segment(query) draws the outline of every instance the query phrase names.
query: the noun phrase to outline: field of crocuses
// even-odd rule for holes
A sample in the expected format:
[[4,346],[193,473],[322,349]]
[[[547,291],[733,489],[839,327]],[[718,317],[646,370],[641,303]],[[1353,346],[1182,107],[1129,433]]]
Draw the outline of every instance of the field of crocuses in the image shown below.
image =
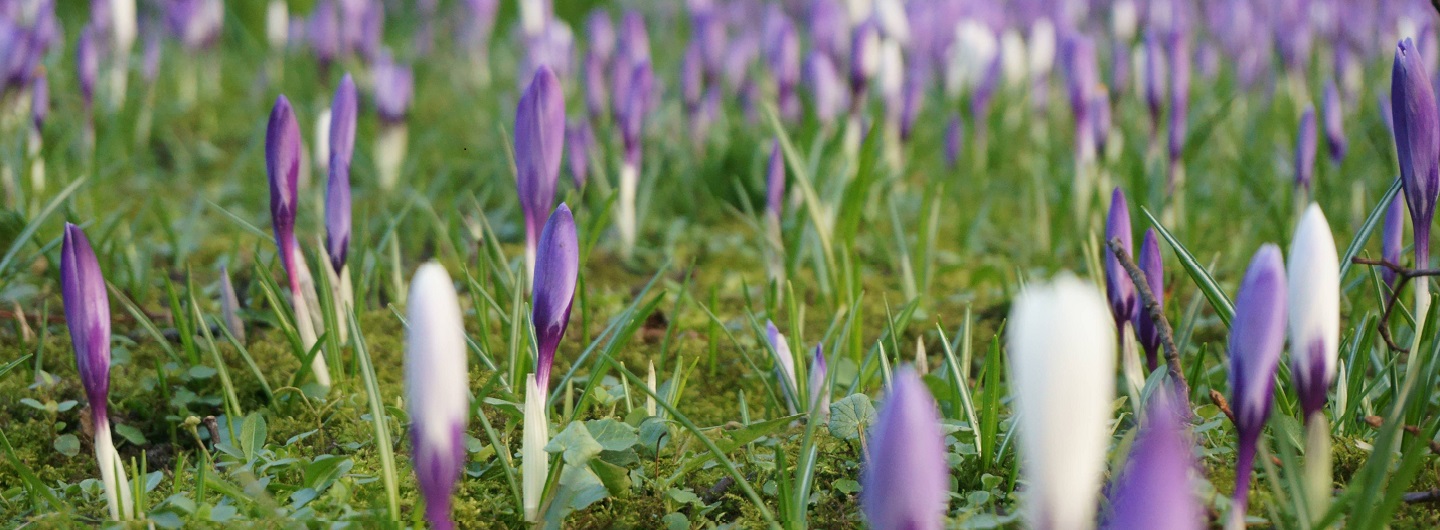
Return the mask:
[[0,526],[14,528],[126,527],[593,528],[943,529],[1440,528],[1440,314],[1429,243],[1440,183],[1440,4],[1415,0],[0,0]]

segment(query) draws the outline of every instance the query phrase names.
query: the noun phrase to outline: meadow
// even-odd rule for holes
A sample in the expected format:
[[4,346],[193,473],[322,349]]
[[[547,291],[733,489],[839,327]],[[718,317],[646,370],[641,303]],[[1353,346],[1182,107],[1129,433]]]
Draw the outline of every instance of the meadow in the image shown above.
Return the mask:
[[0,56],[6,60],[0,126],[0,525],[13,528],[301,526],[515,528],[1431,528],[1440,526],[1440,382],[1428,239],[1440,178],[1440,115],[1436,111],[1437,10],[1425,2],[1191,0],[1023,1],[544,2],[332,0],[0,2]]

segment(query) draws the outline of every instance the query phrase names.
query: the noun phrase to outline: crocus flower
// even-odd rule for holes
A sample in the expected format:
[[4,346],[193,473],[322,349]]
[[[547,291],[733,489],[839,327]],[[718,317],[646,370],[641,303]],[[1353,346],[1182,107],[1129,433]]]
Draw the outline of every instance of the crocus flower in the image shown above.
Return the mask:
[[516,166],[517,191],[523,213],[526,232],[526,275],[534,274],[537,240],[542,226],[551,210],[558,181],[565,137],[565,117],[564,96],[559,80],[548,66],[541,66],[519,102],[515,120],[514,158]]
[[[1146,230],[1138,258],[1138,267],[1145,274],[1146,284],[1163,310],[1164,305],[1164,280],[1163,261],[1154,228]],[[1154,321],[1147,310],[1137,302],[1134,320],[1138,340],[1147,353],[1147,368],[1153,372],[1159,365],[1159,353],[1161,340],[1158,322]]]
[[958,113],[953,113],[950,118],[945,132],[944,143],[944,149],[947,165],[952,169],[956,167],[962,152],[963,145],[964,127],[963,121],[961,117]]
[[844,86],[833,60],[826,54],[812,52],[805,62],[805,80],[811,91],[811,98],[816,117],[822,125],[829,126],[837,119],[844,110],[847,103]]
[[622,253],[627,256],[631,254],[635,245],[638,227],[636,217],[636,195],[639,185],[642,139],[646,116],[650,104],[653,87],[653,74],[649,62],[639,62],[628,76],[631,80],[625,85],[629,91],[618,116],[624,153],[619,178],[620,191],[617,224],[621,237]]
[[269,0],[266,12],[266,31],[267,43],[272,51],[278,53],[283,51],[289,40],[289,14],[288,3],[284,0]]
[[45,171],[45,160],[42,155],[43,141],[43,125],[49,110],[49,92],[48,77],[44,69],[39,69],[32,80],[30,88],[31,102],[30,126],[27,137],[27,153],[31,160],[31,172],[32,192],[39,194],[44,191],[46,182]]
[[1421,58],[1410,39],[1398,43],[1392,74],[1391,98],[1393,111],[1394,132],[1401,179],[1410,215],[1414,239],[1416,268],[1426,268],[1429,262],[1429,237],[1437,196],[1440,191],[1440,119],[1437,115],[1436,98]]
[[[270,201],[272,224],[280,260],[287,274],[295,316],[295,324],[299,331],[304,349],[311,349],[317,340],[311,315],[302,286],[302,280],[309,276],[294,233],[298,202],[298,186],[301,157],[300,132],[294,112],[287,98],[281,94],[277,100],[268,120],[266,140],[266,166],[270,190]],[[318,384],[326,389],[331,385],[323,352],[316,352],[311,366]]]
[[1167,176],[1169,184],[1173,186],[1178,178],[1179,166],[1183,152],[1188,126],[1190,79],[1191,73],[1190,42],[1187,36],[1178,33],[1169,37],[1170,99],[1168,141],[1168,152],[1171,170]]
[[767,59],[776,84],[777,94],[777,105],[782,116],[788,119],[797,119],[800,112],[800,103],[796,89],[800,76],[800,47],[799,38],[792,24],[781,14],[775,20],[782,20],[767,46]]
[[586,41],[590,50],[602,63],[607,62],[612,58],[615,52],[617,43],[616,31],[609,15],[605,10],[593,10],[590,15],[586,17],[585,26]]
[[850,85],[852,109],[858,109],[863,106],[869,80],[875,76],[879,70],[881,59],[881,43],[877,26],[873,21],[867,21],[857,26],[851,39],[849,81]]
[[1133,316],[1137,302],[1137,296],[1135,287],[1124,267],[1109,246],[1109,240],[1119,239],[1121,247],[1133,258],[1133,238],[1126,197],[1122,189],[1117,187],[1113,190],[1106,226],[1105,265],[1106,290],[1111,313],[1117,333],[1121,326]]
[[796,411],[797,376],[793,357],[786,338],[771,321],[767,320],[766,325],[767,339],[771,347],[771,352],[775,359],[775,369],[777,378],[781,380],[782,389],[787,405],[792,413]]
[[87,25],[82,31],[76,46],[76,68],[81,91],[87,111],[93,104],[95,92],[95,87],[99,73],[100,49],[95,27]]
[[335,5],[333,0],[318,0],[305,27],[309,42],[312,50],[323,72],[337,58],[341,47],[340,24]]
[[1180,419],[1185,412],[1182,407],[1177,407],[1165,392],[1159,392],[1153,397],[1145,415],[1145,422],[1131,447],[1124,469],[1112,484],[1110,513],[1104,527],[1117,530],[1150,528],[1155,529],[1196,530],[1204,528],[1206,516],[1191,484],[1196,465],[1192,452],[1193,445]]
[[538,243],[534,281],[532,287],[532,321],[534,325],[537,347],[536,378],[542,389],[548,389],[549,375],[556,349],[567,328],[576,285],[579,263],[578,246],[574,220],[568,206],[563,203],[554,210],[546,222]]
[[[1397,194],[1387,208],[1382,233],[1382,256],[1384,260],[1397,265],[1401,263],[1403,250],[1404,197]],[[1381,272],[1383,280],[1387,286],[1395,286],[1396,273],[1388,267],[1382,267]]]
[[821,344],[817,344],[814,350],[809,372],[808,390],[810,397],[811,410],[820,417],[828,417],[830,404],[829,390],[826,382],[828,367]]
[[850,23],[848,15],[840,4],[838,0],[812,0],[808,8],[808,28],[815,51],[828,56],[831,60],[839,60],[849,54],[849,38]]
[[1324,131],[1326,138],[1329,155],[1333,164],[1338,165],[1344,157],[1348,143],[1344,133],[1342,105],[1338,91],[1333,81],[1329,81],[1326,87],[1322,104],[1324,124]]
[[1162,114],[1162,102],[1165,92],[1164,61],[1163,52],[1159,38],[1154,32],[1147,31],[1144,39],[1142,55],[1143,66],[1141,74],[1143,78],[1142,90],[1151,121],[1153,130],[1159,131],[1159,121]]
[[1107,149],[1108,138],[1113,125],[1111,104],[1108,89],[1100,86],[1094,93],[1090,103],[1090,119],[1096,152],[1103,156]]
[[467,15],[462,26],[461,37],[476,66],[479,79],[482,84],[489,81],[489,46],[499,7],[499,0],[464,0]]
[[1083,528],[1093,524],[1110,435],[1111,405],[1115,383],[1116,336],[1114,323],[1107,318],[1107,303],[1098,289],[1066,273],[1049,282],[1034,283],[1013,302],[1006,334],[1014,390],[1023,474],[1028,484],[1027,521],[1032,528]]
[[883,405],[870,432],[868,455],[862,469],[861,505],[870,527],[880,529],[936,530],[943,529],[949,494],[949,468],[935,400],[913,369],[907,366],[896,371]]
[[345,266],[351,229],[351,192],[349,180],[349,169],[353,153],[358,107],[356,87],[351,75],[345,74],[332,101],[330,126],[328,133],[329,155],[326,206],[327,248],[332,267],[338,275]]
[[1321,411],[1325,403],[1328,388],[1336,373],[1339,340],[1340,282],[1337,250],[1327,221],[1318,204],[1311,203],[1302,216],[1291,244],[1287,270],[1289,319],[1292,376],[1306,419]]
[[413,95],[413,76],[409,67],[395,62],[383,52],[372,68],[375,105],[381,120],[381,126],[376,142],[375,157],[381,188],[385,190],[393,189],[398,180],[408,141],[408,131],[405,121]]
[[1313,107],[1307,107],[1300,118],[1295,151],[1295,186],[1309,194],[1313,187],[1314,165],[1317,147],[1317,133],[1315,119],[1315,112]]
[[408,325],[405,364],[405,385],[407,410],[412,421],[410,431],[413,447],[413,464],[425,505],[425,517],[433,529],[449,529],[455,526],[450,516],[452,495],[466,461],[465,432],[469,411],[469,383],[463,323],[457,295],[452,281],[443,266],[433,262],[421,265],[413,278],[407,303]]
[[773,141],[770,155],[768,160],[766,176],[767,194],[767,214],[773,215],[778,218],[782,212],[786,186],[786,177],[783,153],[778,139]]
[[61,270],[62,294],[67,325],[76,357],[77,370],[91,408],[95,451],[112,520],[131,519],[133,514],[130,487],[123,464],[114,447],[108,415],[108,392],[110,380],[110,338],[111,322],[108,298],[104,279],[96,257],[86,236],[78,226],[66,223],[62,249]]
[[592,151],[596,146],[595,134],[588,120],[582,118],[567,125],[565,142],[570,146],[566,157],[571,175],[576,188],[583,187],[587,179]]
[[1259,438],[1272,406],[1275,374],[1285,339],[1286,305],[1286,281],[1280,249],[1272,244],[1266,244],[1253,256],[1235,299],[1235,312],[1229,338],[1231,404],[1239,440],[1237,452],[1236,483],[1232,504],[1231,521],[1243,521],[1246,512],[1250,480]]

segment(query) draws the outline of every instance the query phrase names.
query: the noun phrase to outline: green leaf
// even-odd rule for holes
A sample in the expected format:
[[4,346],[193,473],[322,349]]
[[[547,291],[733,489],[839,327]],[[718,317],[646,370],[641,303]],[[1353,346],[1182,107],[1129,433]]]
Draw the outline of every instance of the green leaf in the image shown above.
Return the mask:
[[593,458],[599,455],[604,448],[601,444],[597,442],[582,422],[576,421],[570,423],[565,430],[551,439],[544,449],[547,453],[558,454],[563,453],[564,461],[571,466],[584,466]]
[[[602,481],[587,467],[566,466],[561,473],[557,491],[543,519],[546,523],[545,528],[561,528],[561,523],[570,512],[583,509],[594,503],[607,497],[608,491]],[[580,422],[573,422],[572,427]]]
[[355,466],[352,460],[332,455],[322,455],[307,466],[304,472],[303,486],[322,492],[341,476]]
[[80,450],[80,443],[77,437],[72,434],[64,434],[55,438],[53,445],[55,450],[68,457],[74,457],[78,455]]
[[137,445],[147,445],[149,442],[142,432],[137,428],[127,424],[115,424],[114,431],[132,444]]
[[621,496],[629,492],[632,486],[628,469],[597,458],[589,462],[590,470],[602,481],[611,496]]
[[836,491],[847,494],[853,494],[859,492],[861,488],[861,486],[858,481],[851,479],[840,479],[831,484]]
[[245,456],[246,461],[253,460],[256,452],[263,449],[267,433],[267,426],[265,418],[260,413],[252,413],[243,420],[239,442],[241,449]]
[[697,506],[703,506],[703,503],[698,495],[687,489],[674,488],[667,490],[666,494],[669,499],[680,504],[693,504]]
[[627,424],[610,418],[587,421],[585,424],[592,438],[607,451],[622,451],[632,447],[640,440],[635,428]]
[[1343,254],[1340,263],[1339,278],[1343,281],[1352,264],[1352,260],[1364,248],[1375,228],[1379,223],[1382,216],[1386,211],[1396,195],[1400,193],[1401,183],[1398,177],[1383,195],[1360,228]]
[[1210,274],[1194,257],[1185,246],[1176,239],[1151,213],[1148,209],[1142,206],[1141,211],[1157,232],[1172,248],[1184,269],[1204,295],[1228,329],[1236,311],[1233,303]]
[[828,424],[832,435],[845,440],[854,440],[863,435],[865,429],[874,423],[876,418],[876,412],[870,398],[864,394],[854,394],[833,403],[831,407],[831,416]]

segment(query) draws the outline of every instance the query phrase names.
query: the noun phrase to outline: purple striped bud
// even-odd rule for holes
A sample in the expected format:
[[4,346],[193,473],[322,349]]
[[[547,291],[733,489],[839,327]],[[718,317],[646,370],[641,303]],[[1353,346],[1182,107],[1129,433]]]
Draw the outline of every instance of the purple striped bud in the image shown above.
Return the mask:
[[629,10],[622,15],[620,32],[617,43],[617,59],[623,63],[632,65],[636,63],[650,61],[650,44],[644,18],[638,11]]
[[1297,134],[1297,142],[1295,150],[1295,184],[1297,188],[1302,188],[1308,193],[1313,189],[1314,166],[1316,153],[1317,134],[1315,119],[1315,112],[1313,106],[1307,106],[1301,117]]
[[48,113],[50,96],[49,92],[48,77],[43,68],[36,73],[31,85],[31,119],[34,130],[38,132],[43,129],[43,125]]
[[592,49],[584,58],[581,67],[581,77],[585,92],[584,97],[586,108],[592,119],[598,119],[609,111],[609,94],[606,75],[607,61]]
[[958,113],[952,113],[947,126],[944,139],[944,149],[946,161],[948,166],[953,169],[957,166],[963,148],[964,126],[963,120]]
[[98,38],[94,26],[86,26],[82,31],[76,46],[76,60],[77,74],[82,95],[86,106],[93,105],[96,83],[99,73],[99,59],[100,52]]
[[349,170],[354,149],[355,133],[358,109],[358,98],[355,84],[348,72],[342,80],[332,101],[329,135],[329,154],[326,208],[327,248],[332,267],[338,275],[345,266],[351,230],[351,188],[349,178]]
[[811,409],[821,416],[828,416],[830,403],[829,389],[825,383],[828,369],[826,359],[821,345],[817,344],[814,350],[810,367],[808,389],[810,395]]
[[1107,295],[1111,311],[1111,315],[1117,330],[1117,336],[1124,323],[1130,320],[1134,314],[1136,305],[1136,297],[1135,287],[1123,266],[1108,245],[1108,240],[1119,239],[1122,248],[1133,257],[1133,238],[1127,200],[1122,189],[1117,187],[1113,190],[1106,227],[1105,275]]
[[1242,519],[1246,511],[1250,479],[1259,438],[1272,407],[1275,374],[1285,340],[1287,287],[1280,249],[1272,244],[1266,244],[1259,249],[1251,261],[1235,299],[1236,310],[1230,330],[1229,345],[1231,402],[1239,440],[1237,453],[1236,484],[1232,506],[1232,519]]
[[1344,131],[1342,105],[1337,88],[1332,80],[1326,84],[1322,106],[1324,129],[1328,150],[1332,163],[1338,166],[1343,159],[1347,148],[1347,142]]
[[549,67],[541,66],[519,102],[514,125],[514,156],[516,167],[517,190],[525,221],[528,254],[535,252],[539,232],[552,208],[562,159],[565,135],[565,114],[563,90],[559,81]]
[[870,433],[868,457],[862,468],[861,505],[870,527],[880,529],[938,530],[943,527],[949,492],[949,468],[935,400],[913,369],[907,366],[897,371],[876,422]]
[[847,103],[846,99],[847,93],[834,63],[828,55],[812,51],[806,62],[806,82],[810,88],[812,102],[815,114],[819,122],[827,125],[834,122],[844,110]]
[[272,225],[282,265],[288,274],[290,290],[295,293],[300,292],[300,274],[297,268],[303,265],[295,263],[298,247],[294,232],[297,210],[298,185],[301,153],[300,129],[292,107],[286,96],[282,95],[277,98],[269,118],[266,137],[266,167],[270,190],[270,202]]
[[1157,392],[1148,406],[1144,424],[1131,447],[1124,469],[1112,483],[1111,508],[1104,528],[1119,529],[1161,528],[1179,530],[1199,530],[1205,527],[1206,516],[1191,481],[1197,468],[1192,449],[1194,445],[1186,432],[1184,423],[1180,419],[1185,412],[1164,392]]
[[[1163,312],[1165,298],[1163,260],[1154,228],[1146,230],[1138,258],[1138,266],[1145,275],[1146,283]],[[1134,320],[1137,337],[1146,353],[1148,369],[1152,371],[1159,367],[1159,353],[1161,342],[1159,324],[1151,318],[1149,311],[1137,303]]]
[[[1404,243],[1403,239],[1404,231],[1404,198],[1403,194],[1397,194],[1392,200],[1387,208],[1382,233],[1382,255],[1383,259],[1393,264],[1401,264]],[[1388,267],[1382,267],[1381,272],[1383,280],[1387,286],[1395,286],[1396,272]]]
[[413,93],[413,75],[409,66],[395,62],[388,54],[382,53],[373,66],[374,93],[373,97],[377,111],[382,121],[388,124],[397,124],[405,121],[412,101]]
[[596,146],[596,140],[590,123],[582,118],[567,126],[565,143],[569,145],[566,156],[570,173],[576,188],[583,187],[587,179],[591,156]]
[[878,26],[872,21],[866,21],[855,28],[851,42],[850,55],[850,68],[849,79],[853,106],[860,106],[863,102],[862,97],[866,91],[869,81],[877,73],[880,66],[881,54]]
[[767,166],[766,180],[767,186],[767,212],[777,217],[781,216],[786,188],[786,177],[783,154],[780,143],[777,138],[773,143]]
[[451,516],[451,498],[466,461],[465,432],[469,410],[469,383],[463,322],[457,295],[450,277],[441,265],[432,262],[421,266],[416,272],[409,292],[407,344],[404,370],[407,408],[411,419],[412,461],[419,487],[425,502],[425,519],[436,529],[455,528]]
[[780,380],[782,387],[781,389],[787,406],[791,413],[796,412],[797,404],[796,394],[798,390],[794,359],[785,337],[771,321],[767,320],[766,324],[767,340],[771,348],[771,352],[775,359],[775,366],[776,378]]
[[1434,92],[1419,54],[1410,40],[1406,39],[1398,44],[1393,67],[1391,94],[1395,138],[1401,179],[1410,213],[1414,238],[1416,268],[1426,268],[1429,262],[1429,235],[1440,185],[1440,125]]
[[629,75],[630,81],[627,85],[629,90],[620,109],[619,126],[625,151],[625,157],[628,162],[639,164],[641,142],[653,87],[653,75],[649,62],[643,62],[636,65]]
[[585,19],[585,34],[589,52],[595,55],[602,63],[607,62],[614,56],[616,48],[616,32],[609,14],[603,10],[595,10]]
[[541,388],[548,388],[550,371],[556,350],[567,328],[576,286],[579,263],[578,244],[573,216],[567,205],[562,203],[550,216],[546,222],[538,243],[534,279],[532,287],[532,321],[535,327],[535,334],[537,347],[536,376]]
[[1336,374],[1340,336],[1340,293],[1339,260],[1328,222],[1317,204],[1312,203],[1303,214],[1292,240],[1287,268],[1289,321],[1292,377],[1306,420],[1323,409],[1329,386]]
[[76,359],[77,369],[94,417],[98,419],[108,418],[107,406],[111,350],[110,341],[111,317],[105,282],[95,254],[86,236],[78,226],[66,222],[62,249],[61,270],[62,295],[67,323]]
[[1142,55],[1143,53],[1143,94],[1150,116],[1152,127],[1159,130],[1159,121],[1162,114],[1162,103],[1165,92],[1165,77],[1163,52],[1159,38],[1153,31],[1147,31],[1144,40]]

